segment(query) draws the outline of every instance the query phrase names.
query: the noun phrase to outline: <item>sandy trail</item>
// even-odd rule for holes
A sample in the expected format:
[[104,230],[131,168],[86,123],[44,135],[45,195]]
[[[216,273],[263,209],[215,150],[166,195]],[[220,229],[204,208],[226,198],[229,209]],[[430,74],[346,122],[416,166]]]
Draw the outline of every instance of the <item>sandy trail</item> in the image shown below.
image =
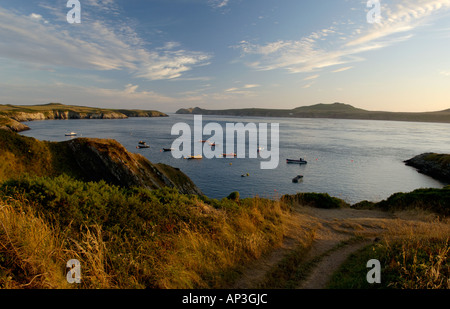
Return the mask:
[[282,246],[274,250],[269,254],[257,260],[245,270],[242,276],[232,288],[239,289],[256,289],[264,279],[265,275],[304,240],[307,233],[313,233],[314,239],[310,249],[306,255],[306,261],[322,255],[343,242],[357,236],[364,236],[365,241],[345,245],[324,256],[315,266],[306,280],[298,283],[298,289],[324,289],[331,276],[348,257],[352,253],[372,242],[397,220],[393,215],[386,212],[371,210],[339,209],[321,209],[305,207],[300,207],[296,216],[295,223],[291,224],[288,229],[286,238]]

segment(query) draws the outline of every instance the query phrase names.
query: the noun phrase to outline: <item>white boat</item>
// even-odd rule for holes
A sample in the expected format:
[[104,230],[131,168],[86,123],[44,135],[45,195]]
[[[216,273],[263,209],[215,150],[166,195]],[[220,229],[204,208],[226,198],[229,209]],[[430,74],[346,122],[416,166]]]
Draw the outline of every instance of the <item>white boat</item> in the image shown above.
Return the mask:
[[77,136],[77,133],[73,132],[69,133],[66,133],[65,136]]

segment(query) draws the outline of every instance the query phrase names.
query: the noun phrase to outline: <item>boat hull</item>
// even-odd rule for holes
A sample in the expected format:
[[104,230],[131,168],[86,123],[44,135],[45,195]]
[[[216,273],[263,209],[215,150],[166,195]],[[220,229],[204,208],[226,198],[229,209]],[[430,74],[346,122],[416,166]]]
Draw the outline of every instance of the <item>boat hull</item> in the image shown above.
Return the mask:
[[307,161],[301,160],[293,160],[287,159],[286,162],[288,164],[307,164]]

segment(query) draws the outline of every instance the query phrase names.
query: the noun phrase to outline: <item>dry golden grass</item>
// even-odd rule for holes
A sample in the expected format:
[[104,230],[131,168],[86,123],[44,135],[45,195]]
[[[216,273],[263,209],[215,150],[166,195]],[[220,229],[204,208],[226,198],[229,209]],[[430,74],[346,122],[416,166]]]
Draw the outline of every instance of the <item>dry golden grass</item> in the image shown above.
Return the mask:
[[[236,280],[237,271],[245,264],[260,257],[263,253],[279,245],[285,236],[285,225],[290,216],[290,211],[277,202],[255,198],[246,202],[245,211],[235,214],[226,210],[216,209],[200,201],[196,208],[206,218],[215,222],[213,231],[187,224],[177,233],[168,233],[158,240],[148,239],[140,241],[142,248],[132,247],[124,240],[122,253],[111,252],[111,243],[103,240],[104,236],[101,227],[97,225],[89,227],[82,226],[79,231],[75,231],[68,225],[64,231],[53,227],[33,212],[26,201],[14,201],[3,203],[0,208],[0,287],[9,289],[32,288],[64,289],[69,288],[140,288],[145,287],[150,277],[152,287],[168,289],[207,288],[221,288]],[[66,262],[72,259],[78,259],[82,265],[81,284],[69,284],[66,279]],[[128,276],[127,268],[133,270]],[[121,263],[112,263],[113,260]]]
[[[78,242],[70,238],[70,236],[50,226],[41,218],[35,215],[31,209],[24,203],[20,205],[16,205],[4,204],[0,205],[0,287],[8,289],[23,289],[27,288],[38,289],[67,289],[77,287],[68,283],[66,277],[67,272],[66,263],[72,259],[78,259],[84,267],[82,276],[84,288],[104,288],[111,287],[108,276],[105,271],[106,248],[102,241],[100,228],[96,226],[91,229],[86,229],[82,234],[82,240]],[[70,249],[75,246],[76,250]]]
[[[156,270],[158,286],[166,289],[221,288],[233,282],[242,266],[258,258],[267,251],[280,245],[286,235],[286,225],[291,215],[287,209],[283,209],[278,201],[272,201],[255,198],[251,200],[251,205],[247,205],[248,211],[241,213],[237,216],[216,210],[207,210],[208,216],[214,216],[214,223],[220,227],[213,234],[186,225],[178,235],[173,237],[170,241],[173,245],[172,250],[168,251],[165,259],[157,261],[158,269]],[[200,208],[204,210],[211,207],[203,204]]]
[[[0,284],[6,288],[67,288],[68,286],[61,265],[64,265],[67,254],[63,247],[64,241],[41,219],[35,216],[25,207],[18,208],[3,204],[0,208],[0,256],[10,269],[2,269],[2,276],[0,276]],[[13,280],[12,272],[15,275]]]
[[450,289],[450,262],[449,258],[450,248],[450,219],[441,220],[432,218],[434,217],[428,213],[422,214],[416,211],[401,214],[401,217],[406,217],[410,218],[408,221],[401,219],[396,220],[394,224],[389,227],[389,231],[385,234],[381,245],[389,263],[387,268],[389,272],[395,279],[390,283],[389,287],[404,289]]

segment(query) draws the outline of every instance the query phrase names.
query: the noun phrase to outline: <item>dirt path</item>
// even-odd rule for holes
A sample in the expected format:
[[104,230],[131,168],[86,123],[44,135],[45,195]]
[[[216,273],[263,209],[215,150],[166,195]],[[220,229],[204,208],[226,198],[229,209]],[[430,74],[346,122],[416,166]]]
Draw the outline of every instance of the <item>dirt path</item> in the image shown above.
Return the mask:
[[[311,272],[307,279],[298,283],[298,289],[321,289],[325,287],[332,274],[348,257],[352,253],[373,241],[376,237],[381,235],[394,221],[395,217],[385,212],[369,210],[342,209],[330,210],[303,207],[298,210],[294,223],[289,226],[286,238],[282,246],[276,249],[268,255],[261,258],[248,267],[233,288],[238,289],[248,289],[257,288],[264,279],[265,275],[275,267],[281,260],[301,243],[305,243],[305,239],[312,234],[314,238],[309,250],[305,256],[305,262],[328,252],[333,249],[330,253],[323,257]],[[338,245],[356,236],[362,236],[366,241],[351,243],[336,249]]]

